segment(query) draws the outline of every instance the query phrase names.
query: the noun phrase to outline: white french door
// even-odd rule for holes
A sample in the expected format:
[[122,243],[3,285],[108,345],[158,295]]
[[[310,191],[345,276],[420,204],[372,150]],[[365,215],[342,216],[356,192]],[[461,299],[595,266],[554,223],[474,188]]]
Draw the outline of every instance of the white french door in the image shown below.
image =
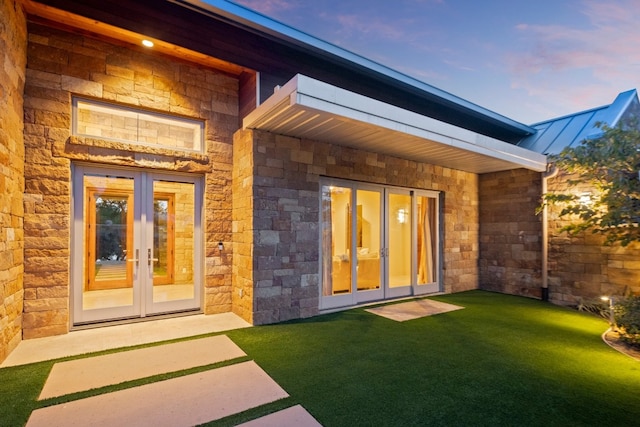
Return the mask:
[[439,255],[438,214],[438,192],[406,189],[331,179],[321,181],[321,249],[321,309],[349,306],[367,302],[439,291],[438,276]]
[[157,314],[191,310],[197,310],[201,307],[202,259],[202,178],[127,169],[113,169],[84,165],[73,165],[73,177],[72,294],[74,324],[140,317]]

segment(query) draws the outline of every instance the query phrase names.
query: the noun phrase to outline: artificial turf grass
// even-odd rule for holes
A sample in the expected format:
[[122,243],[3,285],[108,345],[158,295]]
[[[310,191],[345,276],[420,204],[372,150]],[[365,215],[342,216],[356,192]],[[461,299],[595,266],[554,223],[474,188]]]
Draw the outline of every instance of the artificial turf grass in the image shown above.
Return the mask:
[[[636,423],[640,415],[640,403],[637,391],[640,386],[640,363],[612,350],[599,338],[606,325],[604,320],[534,300],[479,291],[434,297],[438,300],[467,307],[463,310],[400,323],[357,309],[295,322],[225,332],[290,394],[290,398],[214,422],[208,425],[232,425],[299,403],[325,425],[564,425],[630,425]],[[54,362],[50,361],[0,370],[0,426],[24,425],[32,409],[45,405],[35,401]]]
[[291,395],[324,425],[576,425],[610,424],[629,425],[640,419],[640,363],[616,352],[603,343],[600,336],[607,324],[601,319],[534,300],[479,291],[435,297],[440,301],[467,307],[455,312],[399,323],[357,309],[306,320],[230,332],[229,336]]
[[0,427],[14,427],[24,425],[32,411],[37,408],[37,399],[54,362],[48,361],[19,366],[2,368],[0,370]]

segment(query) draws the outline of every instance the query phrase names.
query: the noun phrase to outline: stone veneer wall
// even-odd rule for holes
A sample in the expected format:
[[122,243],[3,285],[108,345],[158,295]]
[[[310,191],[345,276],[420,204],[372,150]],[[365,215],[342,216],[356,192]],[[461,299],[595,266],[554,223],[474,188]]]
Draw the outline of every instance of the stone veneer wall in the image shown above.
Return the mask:
[[536,209],[540,203],[542,173],[521,169],[507,171],[483,174],[479,178],[480,210],[480,288],[488,290],[523,296],[541,297],[541,272],[542,228],[541,217],[535,214]]
[[[549,210],[549,295],[552,302],[563,305],[575,305],[581,302],[598,301],[602,295],[622,295],[629,292],[640,296],[640,243],[634,243],[622,248],[619,244],[604,245],[604,237],[587,232],[576,236],[569,236],[560,229],[571,222],[570,218],[559,219],[560,206],[551,206]],[[565,191],[566,176],[560,174],[548,181],[548,191]],[[583,188],[575,192],[594,191],[588,188]]]
[[0,361],[4,360],[11,350],[16,347],[22,338],[23,285],[23,249],[24,245],[23,228],[24,209],[23,204],[24,181],[23,114],[23,96],[25,77],[27,35],[26,19],[20,3],[13,0],[0,0],[0,68],[0,186],[1,190],[0,197]]
[[[25,170],[25,275],[24,338],[31,338],[65,333],[69,330],[70,312],[70,166],[72,159],[111,165],[145,167],[167,171],[193,172],[205,176],[205,253],[206,259],[204,312],[210,313],[231,311],[231,205],[232,137],[238,122],[238,80],[223,73],[133,47],[128,48],[29,22],[28,61],[25,94],[25,144],[27,163]],[[137,147],[127,144],[71,136],[71,98],[74,94],[206,120],[205,142],[207,154],[192,154],[152,147]],[[225,252],[218,251],[218,241],[225,242]]]
[[233,206],[232,210],[233,250],[232,284],[233,288],[232,297],[232,311],[250,323],[253,323],[254,291],[253,285],[254,275],[253,219],[254,199],[253,185],[254,181],[253,140],[253,132],[238,132],[234,135],[233,154],[233,175],[232,194]]
[[238,306],[246,319],[251,310],[253,324],[263,324],[311,316],[318,313],[319,297],[319,178],[325,176],[383,184],[440,191],[444,194],[442,207],[444,228],[443,280],[445,292],[457,292],[477,288],[479,247],[478,238],[478,177],[474,174],[330,144],[281,136],[257,131],[248,130],[236,132],[234,143],[234,239],[241,248],[234,249],[234,267],[233,284],[234,311]]

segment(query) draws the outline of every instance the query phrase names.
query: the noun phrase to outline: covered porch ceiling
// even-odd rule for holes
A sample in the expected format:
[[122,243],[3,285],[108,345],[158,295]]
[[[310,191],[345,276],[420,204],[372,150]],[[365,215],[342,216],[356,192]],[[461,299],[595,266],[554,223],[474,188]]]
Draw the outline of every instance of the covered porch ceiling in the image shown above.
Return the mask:
[[546,170],[546,156],[532,151],[387,104],[302,75],[297,75],[243,120],[243,128],[267,131],[272,133],[336,144],[479,174],[521,168],[542,172]]

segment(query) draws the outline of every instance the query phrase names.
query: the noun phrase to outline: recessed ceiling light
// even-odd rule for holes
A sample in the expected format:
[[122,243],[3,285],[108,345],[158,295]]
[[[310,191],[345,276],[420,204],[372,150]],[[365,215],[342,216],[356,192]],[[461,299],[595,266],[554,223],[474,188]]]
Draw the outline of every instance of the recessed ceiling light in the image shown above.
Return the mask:
[[152,41],[145,39],[146,40],[142,40],[142,45],[149,48],[154,46],[154,43]]

